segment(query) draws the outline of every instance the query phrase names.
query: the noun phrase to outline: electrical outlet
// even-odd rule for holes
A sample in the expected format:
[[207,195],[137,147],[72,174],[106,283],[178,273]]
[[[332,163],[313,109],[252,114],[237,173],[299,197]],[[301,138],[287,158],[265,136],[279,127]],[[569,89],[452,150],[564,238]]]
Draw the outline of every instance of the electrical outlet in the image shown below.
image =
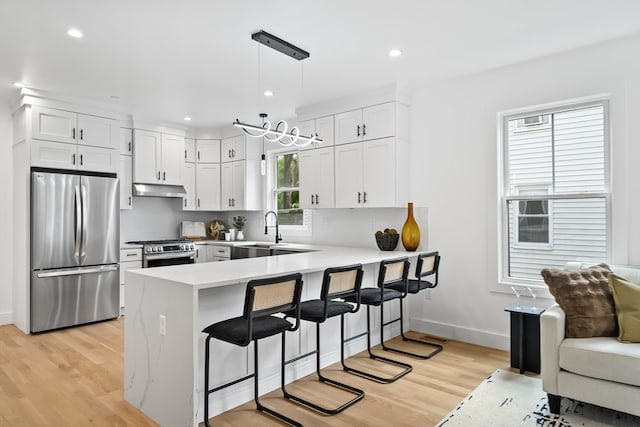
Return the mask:
[[164,315],[160,315],[159,318],[159,334],[165,336],[166,334],[166,316]]
[[424,295],[424,299],[427,300],[432,300],[431,289],[426,289],[422,291]]

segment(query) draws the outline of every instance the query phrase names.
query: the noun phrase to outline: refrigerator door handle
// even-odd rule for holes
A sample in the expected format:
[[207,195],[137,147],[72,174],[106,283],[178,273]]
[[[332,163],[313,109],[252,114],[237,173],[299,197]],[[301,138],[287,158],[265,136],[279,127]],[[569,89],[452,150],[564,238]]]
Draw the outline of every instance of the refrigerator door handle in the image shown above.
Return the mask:
[[118,265],[110,265],[106,266],[95,267],[85,268],[78,268],[63,270],[49,271],[36,274],[38,278],[44,278],[66,276],[86,274],[95,273],[101,273],[109,271],[114,271],[118,269]]
[[87,191],[85,185],[81,185],[82,215],[82,231],[81,256],[81,263],[84,263],[87,255],[87,221],[88,223],[87,214],[88,216],[87,209]]
[[77,263],[80,263],[81,237],[82,239],[82,212],[81,201],[80,188],[76,184],[75,189],[75,206],[76,210],[75,219],[75,244],[74,253]]

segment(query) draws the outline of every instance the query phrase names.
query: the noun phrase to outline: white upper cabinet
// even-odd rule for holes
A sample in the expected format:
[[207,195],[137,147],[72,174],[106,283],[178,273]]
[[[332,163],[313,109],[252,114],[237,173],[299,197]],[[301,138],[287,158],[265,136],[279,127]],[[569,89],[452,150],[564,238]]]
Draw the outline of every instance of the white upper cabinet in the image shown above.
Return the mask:
[[32,119],[31,165],[35,166],[103,172],[117,173],[119,167],[117,146],[118,148],[117,130],[115,120],[45,107],[35,106],[31,107]]
[[178,185],[182,184],[181,176],[181,172],[183,160],[184,142],[184,137],[166,134],[162,134],[161,141],[162,141],[161,156],[161,167],[160,169],[162,173],[161,179],[163,184]]
[[204,163],[196,165],[196,209],[209,211],[216,210],[220,210],[221,204],[221,182],[220,163]]
[[194,163],[196,160],[196,141],[195,139],[185,138],[185,142],[184,159],[185,162]]
[[32,138],[57,142],[78,144],[117,149],[118,142],[116,132],[115,120],[45,107],[32,106]]
[[224,162],[243,160],[245,159],[245,135],[239,135],[233,137],[222,139],[221,144],[221,161]]
[[384,138],[397,135],[396,118],[396,102],[389,102],[360,109],[346,112],[335,115],[335,144],[342,144]]
[[183,184],[186,191],[186,195],[183,199],[183,210],[196,210],[196,167],[195,163],[183,162],[182,168],[182,172]]
[[181,173],[184,156],[185,143],[183,137],[138,129],[134,129],[134,183],[164,184],[177,185],[182,184]]
[[133,181],[136,183],[158,183],[161,177],[159,168],[156,164],[160,164],[160,151],[161,147],[160,143],[161,137],[161,133],[137,129],[134,129],[134,136],[133,165]]
[[338,145],[335,149],[335,207],[340,208],[369,207],[390,207],[401,206],[406,202],[408,181],[407,167],[408,155],[406,142],[392,138],[385,138],[373,141]]
[[120,128],[119,136],[120,142],[120,154],[125,155],[132,155],[133,151],[133,133],[132,129],[128,128]]
[[334,116],[332,115],[316,119],[301,122],[299,126],[300,135],[309,136],[316,134],[322,141],[322,143],[315,142],[301,148],[304,150],[333,146],[335,138],[334,135]]
[[[196,146],[196,155],[195,155],[197,163],[220,163],[221,159],[221,144],[220,140],[204,140],[198,139]],[[239,149],[238,153],[242,152],[242,156],[244,157],[244,150],[240,151]]]
[[260,170],[260,162],[247,160],[245,161],[227,162],[221,164],[221,204],[220,208],[223,210],[261,210],[264,196],[262,190]]
[[132,156],[126,155],[120,155],[120,171],[118,175],[120,187],[120,210],[132,209],[133,205],[132,180]]
[[300,204],[302,208],[332,208],[335,206],[334,195],[334,147],[328,147],[311,150],[301,151],[299,155],[300,167]]

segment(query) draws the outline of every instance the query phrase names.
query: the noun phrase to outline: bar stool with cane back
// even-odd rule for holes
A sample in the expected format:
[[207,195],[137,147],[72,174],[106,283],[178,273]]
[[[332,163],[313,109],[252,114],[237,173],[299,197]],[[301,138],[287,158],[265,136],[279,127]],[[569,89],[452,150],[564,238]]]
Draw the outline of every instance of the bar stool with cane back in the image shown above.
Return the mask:
[[[266,413],[294,426],[302,425],[286,416],[264,406],[259,402],[258,387],[259,380],[258,369],[258,340],[281,333],[283,344],[285,332],[298,330],[300,320],[300,302],[303,276],[299,273],[281,276],[250,281],[247,285],[243,315],[207,326],[203,331],[207,336],[205,344],[205,372],[204,385],[205,389],[204,410],[204,421],[206,426],[210,427],[209,418],[209,395],[213,393],[248,379],[254,378],[254,399],[258,410]],[[209,388],[210,350],[210,341],[212,337],[239,346],[247,346],[250,342],[254,341],[254,372],[244,377],[229,382],[212,389]],[[273,314],[289,312],[291,317],[295,319],[295,324]]]
[[[407,292],[412,294],[416,294],[425,289],[431,289],[436,287],[438,283],[438,271],[440,259],[439,252],[435,252],[423,253],[418,256],[415,276],[417,280],[408,280]],[[419,354],[389,347],[383,343],[382,346],[384,350],[390,351],[415,357],[423,359],[428,359],[443,350],[443,346],[439,344],[433,343],[427,341],[410,338],[404,335],[403,320],[403,298],[400,299],[400,317],[389,322],[390,323],[400,320],[401,334],[403,341],[409,341],[431,346],[435,348],[431,352],[424,354]],[[401,292],[402,288],[401,284],[391,284],[389,287]],[[435,274],[435,278],[433,282],[422,279]]]
[[[363,398],[365,394],[362,390],[326,377],[321,373],[320,360],[320,324],[332,317],[341,316],[341,322],[344,322],[344,314],[357,312],[361,303],[352,304],[341,300],[352,296],[358,302],[363,273],[362,267],[360,264],[326,269],[324,272],[320,298],[301,302],[300,307],[300,319],[316,323],[316,346],[314,350],[286,361],[284,359],[284,350],[282,362],[282,389],[285,397],[309,407],[327,415],[333,415],[343,411]],[[355,395],[352,399],[335,408],[327,408],[316,403],[306,400],[287,391],[284,382],[284,371],[286,365],[307,357],[315,354],[316,362],[316,373],[320,382],[342,389]]]
[[[394,299],[400,299],[406,296],[407,278],[410,264],[407,257],[403,257],[380,262],[377,288],[363,288],[360,292],[360,303],[367,306],[367,331],[345,339],[344,334],[344,324],[341,325],[342,346],[341,351],[341,360],[344,370],[374,381],[382,383],[390,383],[395,381],[412,371],[412,366],[402,362],[373,354],[371,348],[370,306],[380,306],[381,325],[380,332],[381,344],[384,340],[384,328],[388,323],[384,323],[384,303]],[[367,347],[369,358],[402,368],[396,375],[384,377],[373,373],[364,371],[347,366],[344,359],[344,345],[348,342],[365,335],[367,336]],[[398,285],[403,290],[399,291],[390,287],[392,285]],[[353,302],[357,301],[355,297],[347,297],[346,301]]]

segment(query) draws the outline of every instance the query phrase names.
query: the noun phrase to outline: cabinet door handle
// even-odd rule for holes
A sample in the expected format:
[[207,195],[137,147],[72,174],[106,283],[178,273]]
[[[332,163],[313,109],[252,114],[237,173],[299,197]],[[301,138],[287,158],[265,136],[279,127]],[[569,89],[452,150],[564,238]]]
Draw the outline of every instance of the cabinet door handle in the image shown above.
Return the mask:
[[198,197],[197,202],[197,206],[199,209],[200,205],[200,200]]
[[231,207],[231,200],[229,197],[228,202],[228,207]]
[[76,139],[76,128],[72,128],[72,139]]
[[360,203],[361,203],[361,192],[358,192],[358,197],[357,202]]
[[228,151],[228,158],[232,158],[232,151],[230,148]]
[[161,174],[161,173],[159,170],[157,173],[157,179],[160,180]]
[[132,150],[132,142],[129,142],[128,145],[128,152],[131,152]]
[[80,165],[83,165],[83,154],[80,154]]
[[167,171],[163,172],[162,176],[162,180],[165,181],[166,181],[166,172]]
[[360,136],[360,125],[357,125],[357,136]]
[[365,136],[366,134],[366,124],[363,124],[362,127],[362,135]]
[[315,204],[318,205],[319,203],[319,197],[317,193],[315,196]]
[[75,165],[76,163],[76,154],[74,154],[76,153],[72,154],[72,164]]
[[197,159],[199,162],[200,158],[200,151],[198,151],[197,154]]
[[311,198],[311,203],[313,206],[314,202],[314,196],[312,193]]
[[130,196],[128,196],[128,205],[131,206],[132,204],[132,197]]
[[235,158],[236,153],[234,147],[232,150],[232,157]]
[[184,203],[184,207],[187,207],[187,200],[185,197],[183,200]]
[[185,148],[184,155],[185,161],[187,158],[187,151]]
[[367,203],[367,194],[365,191],[363,194],[363,203]]
[[83,129],[80,129],[80,140],[83,140]]

